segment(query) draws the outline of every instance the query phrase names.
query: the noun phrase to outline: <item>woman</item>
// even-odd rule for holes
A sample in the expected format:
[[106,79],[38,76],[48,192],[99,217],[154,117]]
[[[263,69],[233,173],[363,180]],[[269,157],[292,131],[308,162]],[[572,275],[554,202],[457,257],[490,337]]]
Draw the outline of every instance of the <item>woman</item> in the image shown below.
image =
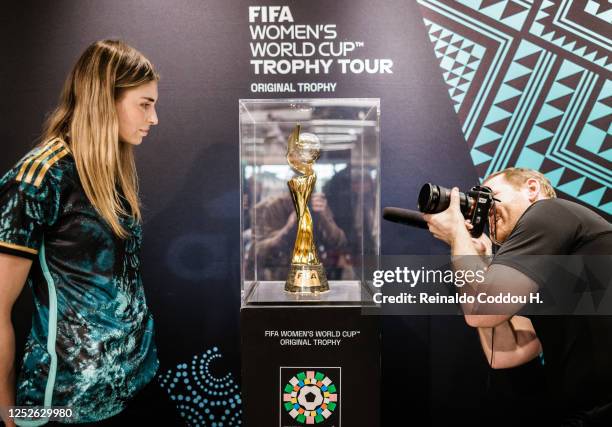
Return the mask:
[[[59,104],[45,124],[42,142],[0,179],[0,406],[68,406],[73,412],[60,420],[67,423],[90,423],[111,417],[121,412],[132,397],[151,381],[158,367],[152,316],[146,305],[140,274],[141,215],[133,150],[158,122],[155,108],[158,76],[152,65],[142,54],[121,41],[103,40],[91,44],[79,59],[66,81]],[[11,309],[27,280],[34,294],[35,312],[15,392],[14,333],[10,318]],[[17,425],[42,425],[47,419],[35,422],[17,419]]]

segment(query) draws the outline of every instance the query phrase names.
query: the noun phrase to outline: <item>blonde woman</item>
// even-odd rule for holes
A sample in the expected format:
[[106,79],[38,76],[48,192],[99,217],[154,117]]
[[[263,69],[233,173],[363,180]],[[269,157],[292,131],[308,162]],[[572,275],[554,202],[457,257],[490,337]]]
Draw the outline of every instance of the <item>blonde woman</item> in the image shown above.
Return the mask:
[[[128,401],[152,380],[158,368],[152,316],[146,305],[140,274],[141,215],[133,150],[158,122],[156,111],[158,75],[149,61],[138,51],[121,41],[103,40],[91,44],[80,57],[66,81],[58,106],[46,122],[41,143],[0,179],[0,406],[5,408],[3,416],[7,425],[43,425],[48,418],[22,419],[23,413],[7,413],[10,406],[63,406],[71,409],[60,421],[67,423],[91,423],[111,417],[123,411]],[[34,295],[35,313],[18,379],[16,378],[14,330],[11,321],[11,308],[27,281]]]

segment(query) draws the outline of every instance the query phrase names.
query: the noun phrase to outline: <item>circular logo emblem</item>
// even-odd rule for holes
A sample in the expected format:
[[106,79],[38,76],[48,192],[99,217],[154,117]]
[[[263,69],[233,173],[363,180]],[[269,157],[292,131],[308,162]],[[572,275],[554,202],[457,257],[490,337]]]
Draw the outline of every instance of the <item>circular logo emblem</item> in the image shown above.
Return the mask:
[[285,386],[283,390],[283,406],[290,416],[298,422],[304,424],[310,424],[321,423],[331,416],[337,405],[338,395],[336,388],[331,379],[321,372],[309,371],[304,372],[300,372],[291,378]]

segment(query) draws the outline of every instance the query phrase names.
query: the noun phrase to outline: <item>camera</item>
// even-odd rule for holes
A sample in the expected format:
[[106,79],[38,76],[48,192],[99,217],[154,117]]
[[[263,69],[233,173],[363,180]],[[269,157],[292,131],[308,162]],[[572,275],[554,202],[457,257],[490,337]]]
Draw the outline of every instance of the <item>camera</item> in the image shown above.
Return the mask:
[[[465,219],[470,220],[473,227],[471,231],[471,235],[477,238],[482,234],[487,223],[488,215],[495,199],[490,188],[486,186],[474,186],[467,193],[459,192],[460,200],[460,209]],[[447,209],[450,204],[451,190],[447,188],[429,183],[423,185],[419,193],[418,200],[418,208],[420,212],[433,214],[441,212]]]

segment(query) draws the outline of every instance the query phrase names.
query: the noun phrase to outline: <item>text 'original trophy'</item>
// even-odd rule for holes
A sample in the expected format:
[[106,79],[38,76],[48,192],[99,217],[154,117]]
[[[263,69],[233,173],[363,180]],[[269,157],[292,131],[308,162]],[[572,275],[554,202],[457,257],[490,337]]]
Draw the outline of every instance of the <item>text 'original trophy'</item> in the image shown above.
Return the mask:
[[320,156],[321,145],[317,136],[310,133],[300,134],[300,125],[296,125],[288,140],[287,155],[287,162],[295,171],[301,174],[292,178],[288,183],[297,217],[297,234],[294,247],[289,274],[285,284],[285,291],[293,293],[304,293],[313,294],[328,291],[329,287],[324,269],[318,257],[314,237],[312,216],[307,206],[317,179],[313,167],[315,162]]

